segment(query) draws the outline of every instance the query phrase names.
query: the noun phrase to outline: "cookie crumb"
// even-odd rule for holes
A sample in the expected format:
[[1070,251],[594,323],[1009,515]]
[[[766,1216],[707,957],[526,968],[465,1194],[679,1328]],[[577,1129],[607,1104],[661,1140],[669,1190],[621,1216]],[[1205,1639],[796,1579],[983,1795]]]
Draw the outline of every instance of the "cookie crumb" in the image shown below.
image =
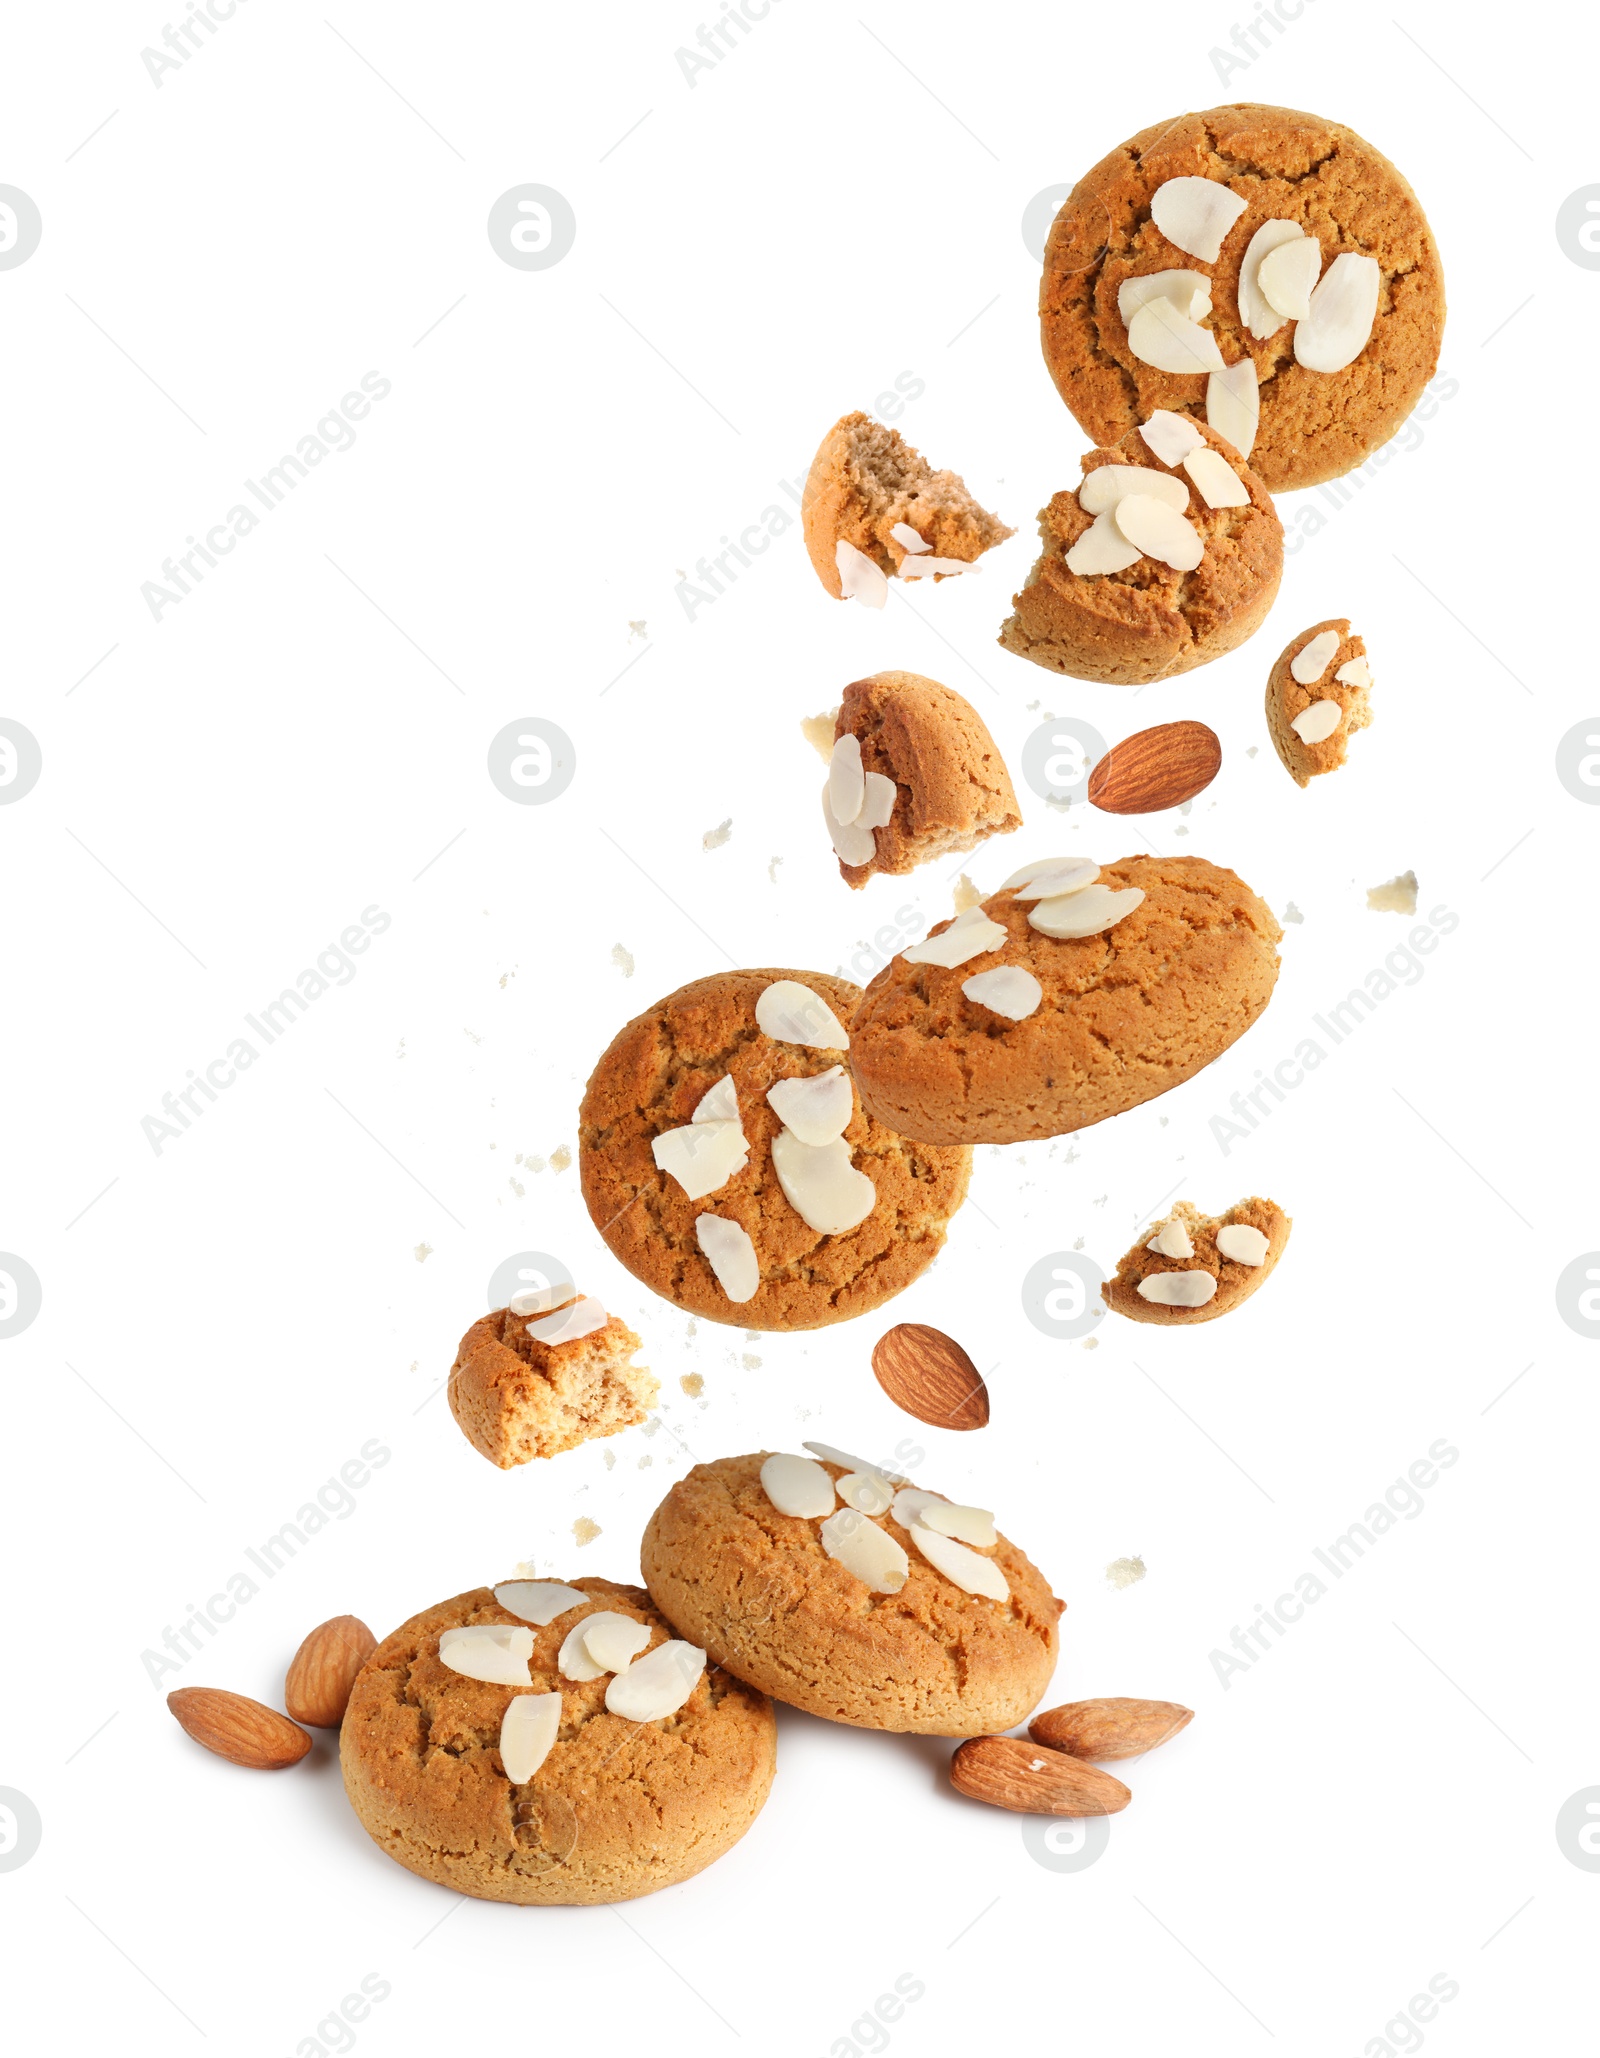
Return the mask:
[[1410,916],[1416,913],[1418,884],[1415,871],[1408,871],[1367,891],[1367,903],[1369,910]]
[[546,1168],[546,1160],[541,1156],[529,1154],[520,1160],[528,1171],[536,1175],[542,1173]]
[[552,1152],[549,1162],[551,1167],[555,1172],[560,1173],[569,1168],[572,1162],[572,1150],[564,1143]]
[[1258,746],[1251,746],[1246,749],[1245,755],[1249,758],[1254,758],[1258,753]]
[[761,1368],[762,1360],[759,1356],[748,1353],[744,1353],[741,1360],[743,1369],[748,1371]]
[[608,1471],[615,1468],[616,1461],[615,1453],[608,1449],[602,1453],[605,1466]]
[[513,973],[509,971],[500,976],[498,983],[499,987],[503,990],[507,987],[508,982]]
[[831,762],[835,739],[835,727],[839,708],[835,708],[825,713],[802,719],[800,726],[804,738],[825,762]]
[[777,867],[784,861],[781,856],[775,855],[769,860],[768,871],[769,882],[776,886],[777,880]]
[[1083,1339],[1083,1347],[1086,1349],[1096,1349],[1099,1345],[1099,1338],[1092,1336]]
[[517,1198],[525,1197],[526,1188],[513,1176],[508,1176],[508,1183]]
[[632,978],[635,968],[635,958],[620,942],[613,945],[611,953],[611,961],[622,973],[624,977]]
[[1294,924],[1302,924],[1304,920],[1303,914],[1294,902],[1290,901],[1285,906],[1282,917],[1283,922]]
[[953,905],[955,914],[959,915],[980,904],[984,895],[967,874],[963,872],[959,877],[953,890]]
[[432,1253],[433,1247],[424,1242],[418,1244],[413,1251],[413,1255],[417,1263],[422,1264]]
[[684,1394],[691,1398],[698,1398],[704,1390],[704,1379],[701,1374],[691,1373],[680,1377],[680,1387]]
[[709,852],[723,846],[730,840],[732,831],[732,818],[727,818],[720,825],[703,833],[702,840],[703,851]]
[[587,1516],[579,1516],[572,1525],[572,1533],[578,1548],[586,1546],[602,1533],[600,1525]]
[[650,1467],[653,1463],[653,1459],[651,1455],[647,1454],[637,1460],[637,1469],[645,1469]]
[[647,622],[643,620],[629,620],[628,625],[630,642],[636,636],[642,640],[648,640]]
[[1105,1570],[1105,1576],[1109,1584],[1116,1590],[1123,1590],[1143,1580],[1148,1570],[1141,1556],[1130,1556],[1115,1559],[1108,1564]]

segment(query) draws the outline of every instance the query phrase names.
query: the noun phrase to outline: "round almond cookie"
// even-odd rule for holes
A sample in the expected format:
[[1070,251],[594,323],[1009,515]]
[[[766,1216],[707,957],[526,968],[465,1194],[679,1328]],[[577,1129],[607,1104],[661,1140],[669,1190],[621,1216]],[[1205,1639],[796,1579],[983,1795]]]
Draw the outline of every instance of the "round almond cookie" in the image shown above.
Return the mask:
[[1043,859],[1015,875],[1001,890],[886,967],[868,986],[851,1025],[850,1061],[865,1109],[906,1136],[934,1143],[1000,1144],[1068,1134],[1148,1101],[1194,1076],[1238,1039],[1265,1009],[1276,983],[1281,929],[1266,904],[1231,871],[1196,857],[1138,855],[1097,869],[1092,860]]
[[926,1270],[943,1246],[947,1222],[967,1194],[970,1152],[909,1142],[866,1113],[850,1084],[845,1023],[860,997],[859,987],[819,973],[754,968],[715,974],[684,986],[626,1025],[603,1054],[589,1081],[580,1110],[580,1176],[589,1213],[611,1252],[654,1292],[696,1316],[748,1329],[793,1330],[826,1326],[878,1308]]
[[[462,1594],[419,1613],[379,1644],[357,1676],[343,1721],[339,1752],[348,1798],[363,1826],[386,1853],[422,1877],[476,1898],[532,1905],[592,1904],[630,1899],[692,1877],[731,1847],[751,1825],[767,1798],[775,1768],[776,1724],[766,1696],[704,1663],[704,1653],[684,1645],[639,1588],[588,1577],[573,1584],[515,1581]],[[605,1654],[634,1677],[602,1668],[581,1645],[581,1623],[601,1614],[622,1643]],[[678,1701],[672,1712],[649,1719],[648,1708]],[[445,1662],[442,1648],[477,1676],[468,1676]],[[494,1632],[460,1640],[452,1632]]]
[[1142,130],[1083,176],[1058,213],[1047,241],[1040,295],[1042,350],[1056,386],[1086,434],[1111,445],[1156,408],[1218,424],[1274,494],[1331,480],[1359,465],[1398,430],[1435,372],[1446,312],[1440,255],[1419,201],[1386,157],[1344,125],[1295,110],[1245,103],[1180,116]]
[[[819,1445],[816,1458],[761,1452],[698,1465],[671,1490],[649,1521],[641,1546],[641,1570],[657,1607],[726,1671],[786,1703],[827,1719],[867,1729],[948,1736],[1000,1733],[1025,1719],[1047,1689],[1057,1658],[1059,1604],[1041,1572],[994,1527],[985,1510],[960,1507],[878,1468]],[[933,1530],[919,1518],[932,1504],[930,1519],[964,1531],[971,1543]]]
[[[1283,529],[1264,483],[1223,438],[1203,423],[1167,413],[1131,429],[1115,445],[1090,451],[1081,460],[1084,478],[1074,490],[1058,492],[1039,515],[1042,551],[998,636],[1003,648],[1058,673],[1103,684],[1140,685],[1182,674],[1240,647],[1263,623],[1278,590],[1283,565]],[[1134,525],[1130,503],[1161,526],[1150,535]],[[1145,549],[1124,537],[1119,522],[1132,529]],[[1109,482],[1095,476],[1112,467]]]
[[1329,774],[1345,765],[1351,735],[1372,723],[1369,690],[1372,682],[1366,647],[1347,619],[1337,618],[1315,624],[1295,636],[1278,657],[1269,676],[1265,696],[1265,712],[1272,743],[1281,763],[1303,789],[1312,777]]

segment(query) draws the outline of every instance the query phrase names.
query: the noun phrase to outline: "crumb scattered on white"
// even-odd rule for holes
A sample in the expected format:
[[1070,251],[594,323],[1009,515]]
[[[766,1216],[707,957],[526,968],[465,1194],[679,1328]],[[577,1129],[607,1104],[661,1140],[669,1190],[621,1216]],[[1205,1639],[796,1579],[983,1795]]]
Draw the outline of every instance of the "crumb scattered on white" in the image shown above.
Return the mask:
[[953,904],[955,914],[959,915],[980,904],[983,898],[982,892],[964,871],[957,879],[953,892]]
[[513,1175],[508,1178],[508,1183],[516,1197],[520,1198],[525,1197],[525,1188]]
[[1085,1247],[1085,1239],[1081,1236],[1074,1241],[1073,1249],[1080,1251]]
[[1258,746],[1249,746],[1245,753],[1248,758],[1254,758],[1258,753]]
[[647,623],[643,620],[630,620],[628,624],[630,642],[636,636],[641,639],[648,639]]
[[1367,905],[1370,910],[1411,916],[1416,913],[1418,884],[1414,871],[1408,871],[1367,891]]
[[1107,1565],[1105,1575],[1108,1582],[1117,1590],[1123,1590],[1143,1580],[1146,1576],[1147,1568],[1141,1556],[1116,1558]]
[[775,855],[769,860],[768,871],[769,882],[776,885],[777,881],[777,868],[784,861],[781,856]]
[[616,1462],[615,1453],[608,1449],[602,1453],[605,1466],[607,1470],[614,1469]]
[[397,1048],[396,1057],[401,1060],[407,1055],[405,1047],[405,1039],[402,1038]]
[[743,1368],[748,1371],[759,1369],[763,1362],[760,1357],[749,1353],[743,1353],[741,1361]]
[[601,1526],[586,1516],[579,1516],[572,1525],[572,1533],[576,1543],[581,1549],[602,1533]]
[[1180,824],[1174,826],[1173,833],[1175,837],[1184,837],[1188,835],[1189,831],[1186,825]]
[[703,833],[702,842],[703,850],[708,852],[722,847],[730,840],[732,832],[732,818],[727,818],[718,826]]
[[1160,1126],[1168,1126],[1170,1118],[1163,1115],[1158,1118]]
[[699,1398],[704,1389],[704,1380],[702,1374],[693,1373],[680,1376],[679,1385],[684,1394],[691,1398]]
[[510,977],[515,975],[508,971],[500,976],[498,984],[502,990],[506,988]]
[[530,1154],[524,1156],[520,1154],[515,1161],[524,1165],[525,1169],[536,1175],[542,1173],[546,1168],[546,1160],[541,1156]]
[[1091,1336],[1083,1339],[1083,1347],[1086,1349],[1094,1349],[1098,1348],[1098,1338]]
[[624,977],[631,977],[635,969],[635,958],[620,942],[613,945],[611,953],[611,961],[622,973]]
[[570,1167],[572,1160],[572,1153],[569,1147],[564,1144],[552,1152],[549,1162],[552,1169],[560,1174]]
[[416,1261],[421,1265],[432,1253],[433,1247],[424,1242],[417,1245],[414,1250],[413,1255]]
[[1295,903],[1291,901],[1285,904],[1282,918],[1286,923],[1297,924],[1303,924],[1304,916]]
[[653,1464],[653,1459],[651,1455],[647,1454],[637,1460],[637,1469],[645,1469],[649,1467]]
[[463,1027],[463,1034],[479,1046],[482,1042],[482,1038],[469,1028]]
[[658,1434],[661,1426],[659,1417],[652,1416],[646,1420],[643,1426],[643,1433],[647,1438],[651,1438]]
[[801,719],[800,728],[805,739],[825,762],[831,762],[835,739],[836,718],[839,710],[836,708],[825,713]]

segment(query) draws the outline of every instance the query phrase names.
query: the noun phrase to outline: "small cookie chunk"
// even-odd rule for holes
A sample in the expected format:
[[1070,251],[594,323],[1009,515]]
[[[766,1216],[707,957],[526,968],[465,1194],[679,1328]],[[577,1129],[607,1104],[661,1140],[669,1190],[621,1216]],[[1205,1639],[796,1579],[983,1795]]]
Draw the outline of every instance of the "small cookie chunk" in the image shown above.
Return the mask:
[[[1081,459],[1084,482],[1056,494],[1038,518],[1043,549],[999,634],[1001,647],[1058,673],[1101,684],[1140,685],[1179,675],[1241,646],[1264,621],[1278,589],[1283,561],[1283,528],[1261,479],[1219,435],[1197,422],[1207,448],[1223,458],[1249,496],[1247,505],[1210,506],[1182,469],[1164,465],[1135,427],[1113,446],[1092,450]],[[1146,468],[1188,495],[1184,518],[1203,541],[1203,554],[1194,568],[1182,571],[1145,552],[1121,569],[1081,573],[1068,568],[1067,556],[1096,522],[1115,524],[1115,512],[1092,514],[1079,503],[1089,479],[1103,466]]]
[[[921,554],[969,563],[1015,532],[977,504],[955,472],[934,470],[897,432],[859,411],[843,416],[826,434],[813,461],[803,495],[803,530],[808,554],[822,584],[835,599],[845,598],[838,565],[838,543],[847,542],[888,576],[894,576],[907,556]],[[892,532],[900,525],[922,538],[922,553]]]
[[[1369,696],[1370,674],[1364,640],[1352,632],[1348,619],[1334,618],[1300,632],[1284,650],[1272,668],[1266,688],[1265,707],[1269,733],[1279,759],[1302,789],[1312,777],[1335,771],[1345,764],[1351,734],[1372,724]],[[1305,673],[1321,662],[1316,678],[1301,680],[1295,676],[1296,659]]]
[[[1199,276],[1211,305],[1199,318],[1225,366],[1253,363],[1260,398],[1253,444],[1239,449],[1274,494],[1331,480],[1361,464],[1403,425],[1437,366],[1446,306],[1440,256],[1419,201],[1397,169],[1350,128],[1311,114],[1246,102],[1181,116],[1143,130],[1081,178],[1057,215],[1047,245],[1039,300],[1043,353],[1056,386],[1087,435],[1109,446],[1158,407],[1206,422],[1210,385],[1207,371],[1163,371],[1134,353],[1120,300],[1135,305],[1127,282],[1163,271]],[[1251,294],[1260,260],[1274,237],[1315,239],[1322,280],[1341,256],[1376,265],[1376,309],[1363,346],[1338,371],[1315,370],[1296,354],[1300,322],[1269,311]],[[1156,200],[1167,181],[1213,181],[1243,205],[1223,229],[1216,256],[1197,255],[1161,233],[1153,214],[1181,233],[1182,210]],[[1265,335],[1254,334],[1241,311],[1241,268],[1248,272],[1243,291]],[[1288,224],[1256,240],[1268,223]]]
[[[528,1624],[483,1587],[435,1605],[405,1623],[376,1648],[355,1681],[341,1730],[340,1755],[347,1796],[364,1828],[388,1855],[422,1877],[476,1898],[530,1905],[583,1905],[631,1899],[693,1876],[731,1847],[750,1827],[767,1798],[775,1767],[776,1720],[766,1696],[708,1667],[675,1714],[648,1722],[607,1711],[611,1673],[580,1683],[562,1675],[558,1662],[563,1642],[584,1616],[608,1610],[645,1626],[651,1640],[634,1665],[675,1636],[642,1589],[590,1577],[572,1583],[587,1599],[543,1626]],[[465,1625],[531,1630],[530,1687],[516,1687],[465,1677],[442,1662],[439,1643],[444,1632]],[[529,1693],[562,1695],[556,1738],[529,1778],[513,1783],[500,1751],[507,1707]]]
[[[1005,888],[983,902],[983,914],[1005,934],[951,969],[898,956],[869,984],[851,1025],[850,1063],[866,1109],[904,1136],[942,1144],[1021,1142],[1075,1131],[1147,1101],[1194,1076],[1244,1033],[1266,1007],[1277,979],[1280,929],[1270,910],[1233,872],[1196,858],[1139,855],[1102,867],[1093,893],[1141,892],[1139,903],[1107,929],[1081,937],[1051,937],[1029,920],[1042,904]],[[1007,995],[986,976],[1002,968],[1024,975],[1041,990],[1033,1007],[1016,1018],[985,1003]]]
[[[1208,1321],[1231,1311],[1254,1294],[1271,1274],[1288,1241],[1293,1220],[1272,1200],[1251,1196],[1217,1217],[1203,1214],[1187,1202],[1179,1202],[1167,1217],[1155,1225],[1121,1258],[1115,1275],[1101,1290],[1106,1305],[1131,1320],[1160,1325],[1190,1324]],[[1192,1282],[1188,1287],[1151,1286],[1149,1282],[1179,1278]],[[1176,1255],[1188,1244],[1190,1256]],[[1152,1247],[1165,1240],[1167,1249]],[[1228,1231],[1245,1232],[1230,1238]]]
[[[927,1269],[943,1246],[947,1222],[966,1196],[971,1153],[908,1142],[868,1114],[849,1088],[845,1049],[788,1040],[797,1025],[780,1006],[770,1035],[757,1018],[763,995],[780,982],[796,982],[834,1018],[841,1038],[861,989],[826,975],[770,969],[717,973],[681,988],[625,1026],[598,1061],[580,1109],[580,1179],[591,1217],[614,1256],[654,1291],[694,1315],[746,1329],[801,1330],[843,1321],[882,1305]],[[743,1161],[714,1187],[691,1199],[683,1181],[657,1163],[663,1134],[689,1126],[711,1089],[731,1098],[743,1133]],[[806,1203],[817,1220],[840,1219],[867,1202],[853,1226],[833,1231],[812,1226],[788,1195],[824,1183],[823,1206]],[[840,1074],[820,1096],[810,1122],[781,1084]],[[817,1143],[784,1143],[790,1124],[804,1128]],[[833,1145],[822,1135],[839,1121]],[[767,1097],[776,1088],[783,1113]]]
[[990,836],[1012,833],[1023,825],[1012,782],[998,747],[975,709],[959,694],[931,679],[903,671],[886,671],[848,685],[835,722],[835,739],[856,738],[863,773],[891,781],[897,789],[888,823],[871,829],[875,852],[865,863],[850,863],[836,848],[841,876],[853,888],[861,888],[874,873],[901,875],[938,858],[972,849]]
[[[947,1736],[1004,1731],[1026,1718],[1049,1684],[1057,1658],[1059,1604],[1039,1570],[1002,1535],[978,1555],[1001,1572],[1009,1596],[1002,1601],[964,1590],[924,1556],[908,1526],[891,1511],[855,1518],[890,1539],[907,1560],[903,1583],[896,1592],[874,1591],[823,1546],[822,1523],[853,1515],[847,1508],[825,1518],[781,1514],[761,1483],[768,1452],[699,1464],[669,1492],[650,1520],[641,1545],[642,1574],[660,1611],[730,1674],[814,1715],[867,1729]],[[849,1468],[826,1460],[821,1468],[836,1485]]]
[[529,1315],[502,1308],[480,1318],[463,1337],[449,1376],[448,1399],[458,1425],[478,1452],[503,1469],[570,1450],[589,1439],[612,1435],[644,1421],[658,1394],[658,1380],[645,1368],[630,1362],[642,1339],[618,1318],[589,1303],[604,1322],[571,1341],[543,1340],[531,1330],[559,1338],[561,1321],[586,1304],[574,1299],[552,1313]]

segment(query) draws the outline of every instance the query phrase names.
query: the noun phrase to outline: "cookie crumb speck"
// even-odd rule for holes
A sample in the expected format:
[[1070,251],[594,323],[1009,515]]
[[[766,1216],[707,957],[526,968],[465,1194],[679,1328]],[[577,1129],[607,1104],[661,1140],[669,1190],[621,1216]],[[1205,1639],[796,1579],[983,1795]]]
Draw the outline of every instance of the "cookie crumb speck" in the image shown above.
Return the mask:
[[552,1152],[549,1162],[552,1169],[559,1174],[569,1168],[572,1162],[572,1153],[570,1147],[564,1144]]
[[635,969],[635,958],[620,942],[613,945],[611,953],[611,961],[622,973],[624,977],[632,977]]
[[1259,746],[1251,746],[1246,749],[1245,755],[1249,758],[1254,758],[1258,753]]
[[520,1198],[525,1197],[526,1188],[512,1175],[508,1179],[508,1183],[516,1197]]
[[953,902],[955,914],[959,915],[980,904],[983,898],[982,892],[964,871],[958,878],[953,891]]
[[720,825],[703,833],[702,846],[704,851],[709,852],[723,846],[730,840],[732,832],[732,818],[727,818]]
[[704,1390],[704,1379],[701,1374],[691,1373],[680,1377],[680,1387],[684,1394],[691,1398],[698,1398]]
[[1285,905],[1282,918],[1285,922],[1298,925],[1303,924],[1304,918],[1303,914],[1294,902],[1290,901]]
[[1083,1339],[1083,1347],[1087,1350],[1097,1349],[1100,1341],[1097,1337],[1091,1336]]
[[759,1356],[748,1353],[744,1353],[741,1360],[743,1368],[748,1371],[761,1368],[762,1360]]
[[645,1469],[650,1467],[653,1463],[653,1459],[651,1455],[647,1454],[637,1460],[637,1469]]
[[432,1253],[433,1247],[424,1242],[418,1244],[413,1251],[413,1255],[417,1263],[422,1264]]
[[806,740],[826,762],[830,762],[835,740],[835,728],[839,708],[835,708],[825,713],[801,719],[800,728]]
[[1141,1556],[1130,1556],[1115,1559],[1108,1564],[1105,1571],[1106,1580],[1116,1590],[1123,1590],[1143,1580],[1146,1576],[1147,1568]]
[[579,1516],[572,1525],[572,1533],[578,1548],[586,1546],[602,1533],[601,1526],[586,1516]]
[[768,871],[769,882],[776,886],[777,883],[777,868],[784,860],[780,855],[775,855],[769,860]]
[[608,1471],[615,1468],[616,1460],[615,1453],[608,1449],[602,1453],[605,1466]]
[[1367,905],[1369,910],[1410,916],[1416,913],[1418,884],[1415,871],[1408,871],[1367,891]]
[[648,640],[647,621],[641,620],[630,620],[628,624],[629,634],[629,641],[633,640],[636,636],[642,640]]

